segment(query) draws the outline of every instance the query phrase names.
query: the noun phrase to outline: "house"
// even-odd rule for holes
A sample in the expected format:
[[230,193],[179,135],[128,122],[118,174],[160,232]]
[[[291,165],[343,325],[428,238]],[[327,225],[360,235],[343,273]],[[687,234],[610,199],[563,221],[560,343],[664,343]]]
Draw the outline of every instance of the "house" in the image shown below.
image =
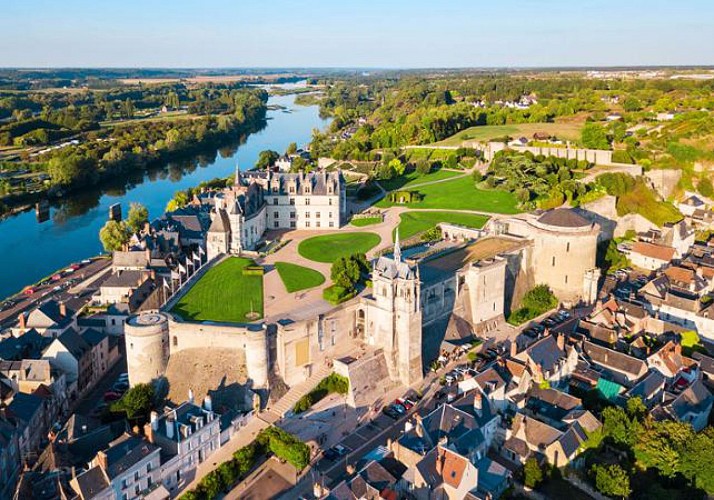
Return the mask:
[[465,498],[468,493],[478,487],[478,469],[469,459],[448,448],[441,446],[437,446],[425,455],[423,459],[418,463],[414,471],[414,477],[410,493],[418,499],[437,499],[460,500]]
[[34,359],[39,358],[45,347],[51,342],[51,338],[48,338],[41,335],[34,329],[30,329],[15,336],[10,336],[0,341],[0,360],[11,361],[11,360]]
[[647,358],[647,363],[650,368],[658,371],[667,379],[671,381],[683,370],[689,370],[697,368],[694,360],[682,355],[682,345],[673,341],[668,341],[665,345]]
[[659,371],[653,370],[644,378],[627,391],[624,396],[628,398],[639,397],[648,409],[651,410],[663,401],[666,381],[664,377]]
[[659,407],[653,412],[654,419],[670,419],[692,424],[695,431],[699,432],[707,426],[714,398],[709,390],[701,380],[696,380],[676,397],[667,401]]
[[21,453],[19,441],[20,437],[20,432],[14,420],[0,414],[0,498],[12,498],[22,465],[21,457]]
[[691,195],[684,200],[678,203],[677,207],[682,214],[689,217],[693,216],[696,210],[702,210],[706,208],[705,202],[695,195]]
[[113,366],[120,356],[116,339],[111,339],[107,334],[93,328],[89,328],[81,333],[81,337],[89,346],[91,350],[92,378],[88,384],[92,385],[102,378],[107,371]]
[[81,500],[96,499],[116,499],[131,500],[140,498],[145,491],[153,487],[159,482],[161,469],[160,448],[135,435],[126,433],[110,443],[108,449],[98,452],[91,462],[88,470],[74,478],[69,482]]
[[539,419],[547,424],[557,428],[563,425],[563,419],[574,410],[582,408],[582,402],[580,399],[558,390],[550,388],[544,388],[534,387],[528,394],[526,399],[523,401],[522,410],[524,414],[532,416]]
[[118,304],[127,304],[130,312],[136,311],[156,287],[155,273],[152,271],[124,270],[118,270],[114,272],[101,284],[99,293],[96,297],[97,303],[101,305]]
[[670,121],[674,119],[676,115],[672,112],[658,112],[656,116],[656,120],[659,121]]
[[647,364],[643,361],[618,351],[603,347],[586,340],[582,345],[582,352],[586,359],[593,365],[598,367],[607,374],[609,379],[619,384],[630,387],[648,372]]
[[95,379],[92,360],[92,347],[73,329],[67,329],[44,350],[43,359],[49,360],[51,366],[65,373],[67,377],[67,383],[71,398],[81,395],[90,388]]
[[151,413],[150,422],[143,428],[149,444],[160,447],[162,456],[161,482],[171,493],[177,493],[191,481],[197,467],[220,448],[220,417],[211,410],[211,401],[209,395],[203,408],[193,403],[191,399],[175,408],[166,408],[161,416],[156,412]]
[[123,271],[140,271],[150,269],[151,253],[147,250],[142,250],[140,251],[115,251],[112,255],[112,272]]
[[522,464],[532,455],[541,455],[547,459],[548,463],[557,467],[563,467],[576,458],[589,434],[600,428],[602,424],[589,412],[584,410],[574,410],[563,419],[565,426],[563,430],[551,426],[535,418],[519,413],[515,416],[506,441],[502,449],[502,454],[511,461]]
[[633,265],[639,268],[652,271],[656,271],[661,269],[665,266],[669,264],[676,254],[676,250],[672,247],[665,246],[653,243],[638,241],[633,244],[629,252],[629,257]]
[[76,321],[75,312],[68,309],[64,302],[58,302],[54,300],[49,300],[27,313],[21,313],[18,317],[18,326],[13,329],[13,335],[17,336],[26,333],[29,329],[34,329],[40,334],[46,337],[55,338],[67,329],[76,327]]
[[[322,497],[329,500],[351,500],[359,498],[369,498],[380,499],[399,498],[400,491],[407,487],[401,477],[405,470],[404,466],[397,461],[391,460],[390,464],[385,461],[370,460],[355,476],[344,480],[333,488],[327,495]],[[396,464],[396,472],[392,464]]]
[[546,381],[555,384],[568,377],[577,364],[577,353],[573,347],[565,345],[565,336],[561,334],[552,334],[538,340],[521,352],[517,352],[517,345],[514,341],[511,345],[511,357],[524,363],[532,375],[534,382],[539,383]]
[[45,411],[45,400],[41,397],[37,395],[18,392],[14,395],[10,404],[6,406],[6,414],[17,421],[20,432],[18,442],[21,457],[25,461],[33,462],[41,445],[47,434],[48,428]]

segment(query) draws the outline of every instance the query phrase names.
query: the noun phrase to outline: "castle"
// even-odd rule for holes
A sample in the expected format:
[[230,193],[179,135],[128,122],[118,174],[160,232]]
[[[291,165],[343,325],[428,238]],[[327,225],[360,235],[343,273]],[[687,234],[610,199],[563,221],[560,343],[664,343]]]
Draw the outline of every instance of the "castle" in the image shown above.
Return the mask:
[[[600,274],[594,263],[600,228],[567,208],[492,220],[483,231],[457,227],[441,228],[445,238],[464,240],[441,252],[405,257],[400,247],[398,235],[391,253],[380,256],[373,263],[371,276],[372,288],[355,299],[306,319],[287,317],[274,323],[241,325],[181,322],[162,313],[151,318],[134,318],[127,322],[126,335],[130,382],[151,380],[165,372],[169,357],[185,348],[209,344],[219,348],[245,351],[247,373],[256,388],[270,389],[270,372],[277,375],[289,386],[298,385],[332,360],[349,376],[361,369],[359,390],[369,386],[373,397],[391,384],[413,385],[422,379],[426,365],[440,355],[445,342],[470,341],[474,333],[483,337],[503,323],[506,314],[516,307],[524,293],[537,284],[547,284],[563,303],[593,303]],[[277,176],[275,189],[261,189],[251,196],[271,196],[266,193],[287,192],[286,198],[276,194],[277,204],[259,203],[260,210],[271,210],[293,194],[291,187],[277,187],[281,183],[300,183],[316,183],[327,193],[327,182],[332,182],[331,191],[339,200],[341,185],[337,174],[322,176]],[[255,181],[233,187],[231,193],[259,189]],[[363,348],[361,357],[345,356],[346,352],[359,352],[359,345]],[[262,179],[271,184],[276,178],[267,173]],[[306,210],[307,193],[301,200],[303,215]],[[235,248],[229,239],[229,250]]]
[[263,171],[236,172],[234,185],[225,189],[220,195],[215,197],[215,210],[207,236],[207,253],[209,260],[220,254],[237,253],[246,250],[254,250],[266,231],[278,229],[301,229],[336,230],[346,219],[346,183],[340,170],[330,172],[290,173]]

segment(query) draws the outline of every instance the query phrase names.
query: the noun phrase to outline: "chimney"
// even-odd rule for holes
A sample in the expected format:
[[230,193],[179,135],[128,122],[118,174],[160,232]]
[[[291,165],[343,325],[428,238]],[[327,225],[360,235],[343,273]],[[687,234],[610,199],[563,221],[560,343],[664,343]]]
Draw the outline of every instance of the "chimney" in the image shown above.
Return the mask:
[[512,340],[510,346],[510,356],[513,358],[515,358],[518,352],[518,348],[517,343],[515,340]]
[[148,423],[144,425],[144,434],[149,443],[155,443],[155,436],[153,427],[153,423]]
[[159,424],[158,417],[158,412],[154,411],[151,411],[150,416],[151,428],[155,431],[159,430],[158,429]]
[[175,422],[173,416],[174,415],[168,415],[166,421],[166,434],[167,438],[171,440],[174,438]]
[[423,431],[422,420],[421,416],[417,413],[415,413],[415,430],[418,437],[423,438],[424,434]]
[[480,391],[481,390],[476,389],[476,393],[474,397],[474,401],[473,405],[475,413],[479,416],[481,416],[483,408],[483,402],[482,395]]
[[438,448],[437,453],[437,457],[435,467],[436,465],[436,471],[439,476],[443,476],[444,467],[445,461],[445,457],[446,451],[444,450],[439,450]]
[[346,467],[346,472],[348,476],[351,476],[355,474],[355,466],[352,464],[348,464]]
[[87,433],[87,426],[88,425],[84,424],[81,426],[81,430],[83,435]]
[[26,319],[25,314],[26,313],[22,312],[18,315],[18,319],[19,327],[22,331],[23,330],[26,328]]
[[59,313],[62,317],[66,317],[67,315],[67,311],[65,302],[60,302],[59,305]]
[[563,333],[557,333],[556,336],[557,346],[560,351],[564,350],[564,347],[565,337]]
[[676,343],[674,346],[674,353],[679,356],[681,356],[682,348],[681,344],[680,343]]
[[102,469],[106,470],[107,468],[107,457],[105,453],[106,452],[101,451],[97,453],[96,457],[96,461],[97,463]]
[[206,397],[204,399],[203,405],[205,410],[211,412],[212,412],[212,399],[210,395],[206,395]]

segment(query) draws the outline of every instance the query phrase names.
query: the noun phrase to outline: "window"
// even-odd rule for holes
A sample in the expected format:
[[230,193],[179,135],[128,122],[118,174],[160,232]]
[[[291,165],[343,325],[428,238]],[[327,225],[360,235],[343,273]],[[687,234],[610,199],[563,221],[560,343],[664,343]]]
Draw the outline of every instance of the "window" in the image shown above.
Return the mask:
[[295,205],[295,200],[294,198],[290,198],[289,200],[289,204],[291,205]]
[[320,221],[317,221],[316,223],[316,227],[318,228],[322,227],[320,225]]
[[565,282],[567,285],[568,281],[568,277],[569,276],[565,275]]
[[332,218],[332,212],[329,212],[328,214],[328,218]]
[[278,202],[278,198],[273,198],[273,203],[274,205],[278,205],[279,204]]
[[148,463],[146,469],[148,474],[149,473],[150,473],[152,469],[152,467],[151,463]]
[[139,471],[135,471],[134,476],[134,480],[137,481],[138,481],[140,476]]
[[274,221],[274,226],[275,228],[279,228],[279,221]]
[[296,215],[296,213],[294,212],[290,212],[289,218],[290,217],[292,219],[294,219]]
[[555,267],[555,256],[553,256],[552,259],[552,266]]
[[310,221],[306,221],[305,226],[307,228],[311,227],[310,226]]
[[570,248],[570,242],[568,242],[566,248],[566,252],[569,252]]
[[140,495],[139,494],[141,490],[140,486],[141,485],[137,484],[134,489],[136,495]]
[[305,216],[306,218],[310,218],[310,212],[305,212]]
[[330,205],[334,204],[331,202],[333,201],[332,198],[329,198],[328,203],[329,201],[329,205]]
[[293,186],[292,185],[289,189],[289,193],[294,194],[295,192],[295,187]]
[[147,489],[151,487],[152,485],[152,478],[149,476],[147,480]]
[[315,215],[316,218],[320,218],[320,212],[316,212]]
[[295,228],[296,226],[296,225],[295,221],[290,221],[290,228]]
[[178,341],[177,336],[174,336],[173,339],[173,346],[177,346],[178,345]]
[[274,218],[279,218],[279,213],[278,211],[274,211]]
[[332,227],[330,228],[334,227],[334,224],[331,220],[329,223],[329,227]]
[[311,199],[307,198],[305,200],[305,205],[310,205],[310,200]]

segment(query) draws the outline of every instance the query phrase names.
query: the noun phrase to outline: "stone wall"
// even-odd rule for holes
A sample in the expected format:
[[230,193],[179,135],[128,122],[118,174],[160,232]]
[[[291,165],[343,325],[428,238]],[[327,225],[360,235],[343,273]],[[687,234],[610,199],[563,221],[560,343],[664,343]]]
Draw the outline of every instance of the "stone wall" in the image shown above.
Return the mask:
[[673,195],[678,183],[682,176],[682,171],[678,169],[654,169],[644,173],[644,175],[648,180],[652,188],[664,199],[668,199]]

